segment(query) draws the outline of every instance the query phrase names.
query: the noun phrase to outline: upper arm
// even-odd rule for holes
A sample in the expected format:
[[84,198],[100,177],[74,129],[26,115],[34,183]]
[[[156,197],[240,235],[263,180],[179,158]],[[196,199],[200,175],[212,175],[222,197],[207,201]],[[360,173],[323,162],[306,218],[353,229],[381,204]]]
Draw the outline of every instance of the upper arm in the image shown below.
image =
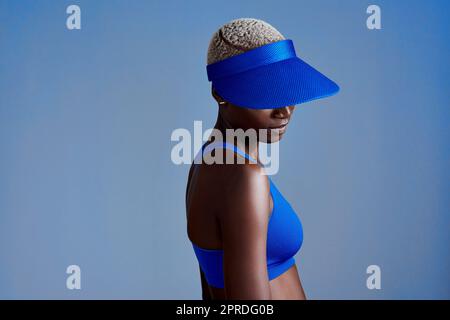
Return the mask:
[[271,299],[267,268],[266,249],[268,218],[270,207],[269,196],[269,188],[266,176],[260,174],[260,171],[253,166],[241,166],[237,175],[229,179],[226,192],[226,199],[220,216],[224,254],[224,277],[227,299]]

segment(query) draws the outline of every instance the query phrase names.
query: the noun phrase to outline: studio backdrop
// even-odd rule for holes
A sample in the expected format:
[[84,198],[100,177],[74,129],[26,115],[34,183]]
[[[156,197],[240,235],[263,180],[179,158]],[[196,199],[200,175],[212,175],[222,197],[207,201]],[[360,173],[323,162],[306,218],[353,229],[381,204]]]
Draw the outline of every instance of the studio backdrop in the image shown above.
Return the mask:
[[[295,258],[304,288],[309,299],[450,299],[449,103],[450,57],[449,1],[322,0],[282,1],[162,1],[0,0],[0,299],[201,299],[198,264],[186,234],[185,193],[189,165],[174,162],[172,152],[177,142],[171,139],[174,130],[185,129],[191,133],[193,154],[195,121],[201,121],[203,132],[215,124],[217,109],[206,74],[207,45],[215,29],[234,18],[249,17],[267,21],[295,41],[297,54],[337,82],[341,89],[335,97],[298,105],[286,135],[280,145],[280,168],[272,178],[298,213],[304,227],[304,244]],[[79,277],[74,288],[71,276]]]

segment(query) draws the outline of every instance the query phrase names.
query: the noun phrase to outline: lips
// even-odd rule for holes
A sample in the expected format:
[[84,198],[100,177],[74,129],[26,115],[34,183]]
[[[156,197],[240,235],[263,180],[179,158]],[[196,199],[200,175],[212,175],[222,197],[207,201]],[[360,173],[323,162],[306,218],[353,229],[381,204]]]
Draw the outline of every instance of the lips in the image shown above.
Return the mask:
[[268,128],[272,129],[282,129],[286,127],[288,123],[288,121],[285,122],[277,126],[272,126]]

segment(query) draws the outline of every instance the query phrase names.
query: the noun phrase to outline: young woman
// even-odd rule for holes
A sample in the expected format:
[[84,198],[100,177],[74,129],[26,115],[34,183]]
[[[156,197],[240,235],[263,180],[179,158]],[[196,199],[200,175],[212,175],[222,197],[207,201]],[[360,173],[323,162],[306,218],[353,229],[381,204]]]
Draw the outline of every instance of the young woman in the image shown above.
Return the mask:
[[225,137],[228,130],[236,130],[257,132],[255,144],[243,139],[222,141],[213,136],[204,144],[198,156],[215,156],[218,151],[232,152],[233,163],[193,163],[190,169],[186,193],[187,233],[199,263],[200,275],[204,299],[306,299],[294,259],[303,241],[302,225],[296,213],[266,173],[258,153],[258,142],[274,143],[283,137],[293,114],[295,105],[334,94],[340,89],[335,83],[296,56],[292,40],[287,39],[268,23],[254,19],[237,19],[226,24],[214,33],[209,45],[207,64],[208,79],[212,82],[212,94],[218,105],[218,115],[214,129]]

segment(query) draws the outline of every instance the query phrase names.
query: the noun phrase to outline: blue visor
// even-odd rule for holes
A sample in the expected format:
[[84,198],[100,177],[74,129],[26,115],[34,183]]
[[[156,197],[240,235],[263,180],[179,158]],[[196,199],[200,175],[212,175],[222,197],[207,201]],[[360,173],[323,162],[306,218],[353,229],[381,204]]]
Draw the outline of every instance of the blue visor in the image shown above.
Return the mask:
[[282,40],[262,46],[212,64],[207,65],[208,80],[212,82],[213,87],[223,99],[237,106],[254,109],[271,109],[294,105],[333,95],[339,91],[339,86],[334,82],[305,62],[296,56],[292,40]]

